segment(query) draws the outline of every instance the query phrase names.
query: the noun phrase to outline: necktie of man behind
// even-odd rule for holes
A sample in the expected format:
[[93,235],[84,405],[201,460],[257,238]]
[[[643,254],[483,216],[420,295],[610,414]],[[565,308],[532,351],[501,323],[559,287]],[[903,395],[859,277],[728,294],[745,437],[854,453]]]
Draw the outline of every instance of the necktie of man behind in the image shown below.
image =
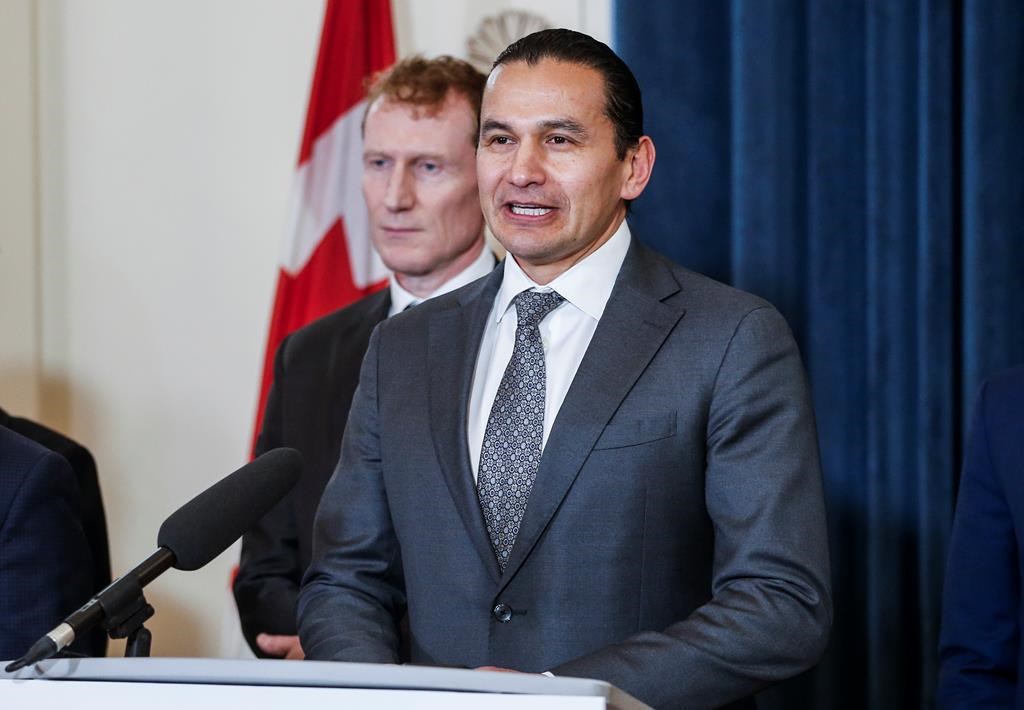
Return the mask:
[[489,536],[501,569],[505,569],[520,526],[539,465],[542,450],[546,388],[545,356],[539,329],[540,322],[565,299],[556,292],[523,291],[514,298],[517,315],[517,324],[513,351],[497,391],[484,433],[477,483],[478,494]]

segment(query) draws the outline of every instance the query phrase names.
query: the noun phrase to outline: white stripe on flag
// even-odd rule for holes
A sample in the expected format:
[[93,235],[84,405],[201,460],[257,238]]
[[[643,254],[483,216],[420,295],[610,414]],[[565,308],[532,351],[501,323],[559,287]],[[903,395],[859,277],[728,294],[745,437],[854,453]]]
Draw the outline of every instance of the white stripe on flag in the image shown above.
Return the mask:
[[354,284],[359,288],[365,288],[386,278],[389,273],[370,243],[367,210],[361,193],[362,151],[361,123],[366,101],[361,101],[340,117],[314,141],[310,158],[297,168],[290,198],[288,222],[286,232],[291,237],[284,242],[280,259],[281,267],[292,276],[301,271],[331,226],[339,219],[343,220]]

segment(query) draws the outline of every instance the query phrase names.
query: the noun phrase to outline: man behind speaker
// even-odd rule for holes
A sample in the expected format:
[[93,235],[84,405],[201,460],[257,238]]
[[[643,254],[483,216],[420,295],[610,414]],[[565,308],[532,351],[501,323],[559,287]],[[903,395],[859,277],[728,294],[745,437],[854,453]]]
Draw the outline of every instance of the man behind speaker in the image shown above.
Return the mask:
[[374,79],[369,91],[363,126],[364,150],[362,188],[368,211],[373,244],[393,274],[389,288],[320,319],[285,338],[276,354],[274,376],[255,453],[283,445],[301,450],[305,461],[305,474],[291,494],[243,538],[241,565],[233,587],[245,636],[256,655],[300,658],[304,655],[295,630],[295,602],[300,580],[310,560],[312,520],[325,485],[334,469],[361,362],[372,330],[380,321],[423,300],[451,291],[491,272],[495,256],[486,248],[474,166],[480,103],[485,77],[466,63],[446,56],[431,60],[415,57],[404,60]]
[[782,317],[764,301],[691,272],[640,245],[626,225],[627,206],[646,187],[654,162],[654,144],[643,132],[640,90],[630,70],[607,46],[574,31],[548,30],[522,38],[499,56],[484,93],[477,167],[487,224],[511,255],[491,276],[378,325],[367,350],[336,473],[325,491],[315,526],[315,553],[299,597],[299,629],[310,658],[391,663],[398,660],[399,621],[407,610],[413,663],[505,668],[604,679],[657,708],[752,707],[752,693],[813,665],[824,649],[831,620],[827,541],[815,428],[806,383],[795,343]]

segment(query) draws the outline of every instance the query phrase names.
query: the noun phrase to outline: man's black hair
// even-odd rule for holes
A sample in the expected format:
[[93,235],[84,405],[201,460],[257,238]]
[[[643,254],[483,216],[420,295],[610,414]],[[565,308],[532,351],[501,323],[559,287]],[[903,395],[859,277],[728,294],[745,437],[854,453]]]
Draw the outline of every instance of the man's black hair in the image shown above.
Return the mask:
[[624,61],[605,44],[585,34],[567,29],[547,29],[530,34],[508,46],[496,59],[492,67],[523,61],[532,67],[545,59],[585,66],[597,71],[603,76],[605,87],[605,113],[613,125],[615,133],[615,144],[618,160],[624,159],[629,148],[636,146],[643,134],[643,113],[641,92],[635,77]]

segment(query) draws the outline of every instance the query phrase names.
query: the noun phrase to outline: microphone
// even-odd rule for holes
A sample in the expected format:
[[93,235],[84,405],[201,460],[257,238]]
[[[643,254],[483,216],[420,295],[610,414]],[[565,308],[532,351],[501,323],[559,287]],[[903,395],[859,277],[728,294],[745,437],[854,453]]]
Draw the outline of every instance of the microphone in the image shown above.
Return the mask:
[[278,448],[267,452],[218,482],[182,506],[165,520],[157,533],[158,550],[129,572],[111,583],[34,644],[23,657],[7,665],[5,672],[11,672],[51,657],[73,642],[76,637],[115,614],[123,604],[141,596],[141,589],[171,567],[187,571],[199,569],[215,558],[270,511],[296,483],[301,472],[301,457],[298,451],[288,448]]

